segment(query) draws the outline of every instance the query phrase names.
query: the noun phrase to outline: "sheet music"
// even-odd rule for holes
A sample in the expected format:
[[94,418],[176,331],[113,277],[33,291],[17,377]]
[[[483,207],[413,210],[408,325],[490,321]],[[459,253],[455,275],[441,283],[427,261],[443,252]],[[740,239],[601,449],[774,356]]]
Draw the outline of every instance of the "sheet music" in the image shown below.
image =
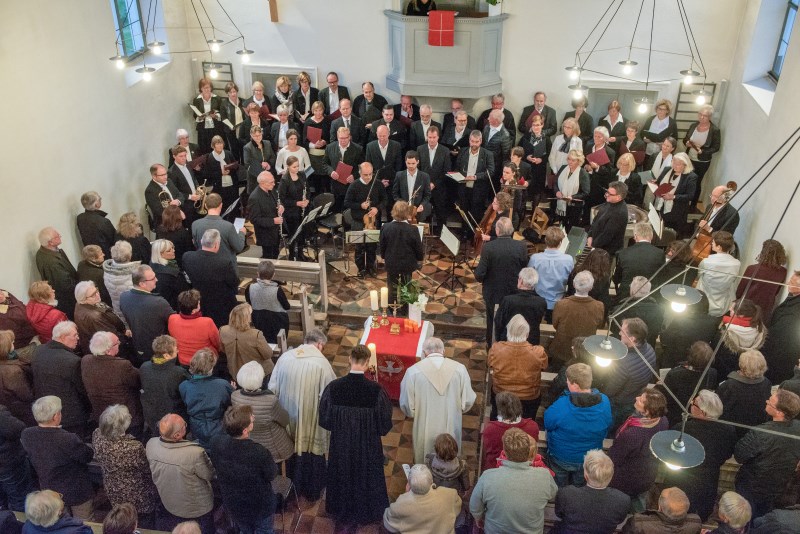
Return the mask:
[[197,116],[198,117],[202,116],[203,114],[197,107],[192,104],[189,104],[189,106],[192,110]]
[[460,243],[459,238],[448,229],[447,225],[443,226],[440,239],[445,245],[455,258],[458,254]]
[[648,184],[650,180],[655,180],[655,178],[652,172],[653,171],[643,171],[639,173],[640,180],[643,185]]
[[243,228],[245,223],[245,219],[243,218],[236,218],[234,221],[234,227],[237,232],[240,232],[242,228]]
[[654,207],[651,205],[648,212],[648,219],[658,237],[661,238],[663,227],[663,222],[660,216]]
[[463,175],[459,172],[454,171],[446,174],[449,177],[458,183],[461,183],[466,181],[466,179],[464,175]]

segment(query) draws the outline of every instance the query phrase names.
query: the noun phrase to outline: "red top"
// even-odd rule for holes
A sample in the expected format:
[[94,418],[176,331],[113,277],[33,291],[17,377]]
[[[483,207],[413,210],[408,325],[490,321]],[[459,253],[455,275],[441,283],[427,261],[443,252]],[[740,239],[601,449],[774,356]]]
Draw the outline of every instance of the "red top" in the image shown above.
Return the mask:
[[517,423],[509,423],[497,421],[491,421],[486,424],[483,433],[483,448],[482,471],[497,467],[497,458],[499,458],[503,449],[502,441],[502,437],[505,432],[512,428],[518,428],[529,434],[532,438],[538,442],[539,432],[539,428],[536,422],[531,419],[523,418]]
[[188,316],[181,314],[174,314],[169,316],[168,325],[169,334],[176,339],[178,348],[178,359],[180,364],[188,366],[192,358],[197,351],[204,348],[210,348],[215,354],[219,354],[221,343],[218,330],[212,319],[199,315]]
[[26,314],[29,321],[38,335],[39,339],[42,344],[49,342],[52,338],[52,332],[55,325],[62,321],[68,321],[66,314],[49,304],[41,303],[30,299],[26,307]]

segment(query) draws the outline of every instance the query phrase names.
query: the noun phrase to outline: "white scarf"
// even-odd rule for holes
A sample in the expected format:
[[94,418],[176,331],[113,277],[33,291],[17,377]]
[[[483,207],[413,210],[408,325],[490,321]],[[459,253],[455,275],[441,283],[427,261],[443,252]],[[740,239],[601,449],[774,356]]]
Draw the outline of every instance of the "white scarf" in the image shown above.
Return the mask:
[[[581,168],[577,167],[575,171],[571,173],[568,166],[565,166],[559,175],[558,180],[558,188],[564,197],[570,197],[574,195],[578,192],[580,185],[580,172]],[[557,213],[562,216],[566,215],[567,203],[564,199],[559,199],[557,202]]]
[[[660,197],[656,197],[654,201],[654,207],[658,210],[663,207],[662,214],[667,214],[671,212],[674,204],[674,200],[666,200]],[[666,183],[670,183],[673,187],[672,193],[674,194],[682,178],[682,175],[678,175],[676,180],[672,180],[673,172],[671,169],[659,183],[659,185]]]
[[662,159],[662,153],[659,149],[659,151],[655,158],[651,171],[656,179],[660,175],[664,168],[671,166],[673,154],[668,154],[667,157]]

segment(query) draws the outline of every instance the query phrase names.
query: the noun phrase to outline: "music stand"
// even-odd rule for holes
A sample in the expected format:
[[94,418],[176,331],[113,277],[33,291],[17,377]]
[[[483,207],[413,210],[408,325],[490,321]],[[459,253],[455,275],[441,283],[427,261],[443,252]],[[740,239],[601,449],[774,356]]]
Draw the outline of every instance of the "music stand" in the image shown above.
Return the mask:
[[462,263],[457,260],[460,246],[460,241],[449,229],[446,225],[442,227],[442,232],[440,238],[445,247],[450,251],[453,257],[448,275],[434,290],[433,295],[435,296],[439,289],[444,287],[445,289],[449,290],[450,294],[445,296],[443,300],[451,296],[456,297],[455,292],[456,285],[460,286],[462,290],[466,290],[466,286],[455,273],[455,269],[456,265]]
[[[367,229],[363,230],[354,230],[346,232],[345,237],[345,244],[361,244],[365,245],[370,244],[378,244],[380,237],[380,230],[370,230]],[[367,250],[365,246],[364,251],[364,264],[366,269]],[[348,280],[353,277],[346,273],[345,279]]]

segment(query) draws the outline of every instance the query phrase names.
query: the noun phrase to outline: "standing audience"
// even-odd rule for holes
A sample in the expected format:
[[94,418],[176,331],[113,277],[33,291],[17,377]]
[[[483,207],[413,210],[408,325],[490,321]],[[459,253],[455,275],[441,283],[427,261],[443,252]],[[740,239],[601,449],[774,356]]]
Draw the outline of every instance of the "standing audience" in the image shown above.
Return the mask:
[[178,297],[178,313],[170,316],[168,320],[168,331],[178,344],[178,360],[181,365],[188,366],[196,352],[202,349],[210,349],[217,356],[221,349],[221,344],[218,329],[211,318],[203,316],[201,309],[201,297],[199,291],[193,289],[182,292]]
[[146,429],[152,435],[158,434],[158,423],[162,417],[169,413],[177,414],[183,418],[188,419],[185,405],[180,394],[179,387],[182,382],[190,377],[188,370],[177,364],[177,341],[169,335],[163,335],[156,338],[152,344],[154,353],[150,360],[142,364],[139,370],[141,385],[141,402]]
[[589,296],[595,281],[593,275],[588,271],[580,271],[574,278],[575,295],[564,298],[557,302],[554,308],[552,322],[556,332],[548,350],[551,358],[551,368],[558,369],[572,357],[571,350],[571,340],[577,336],[592,336],[604,324],[604,307],[602,303]]
[[43,281],[47,281],[55,292],[56,307],[71,320],[73,316],[75,304],[74,295],[74,289],[77,282],[77,272],[64,251],[60,246],[62,242],[60,233],[52,227],[46,227],[39,232],[38,239],[40,246],[36,253],[35,262],[37,270]]
[[116,242],[111,249],[111,258],[107,260],[103,263],[104,276],[104,284],[111,297],[113,310],[122,318],[122,313],[120,309],[120,295],[133,288],[132,275],[142,263],[141,261],[132,261],[132,248],[129,242],[120,240]]
[[274,367],[272,360],[273,351],[267,342],[262,331],[253,327],[251,319],[252,315],[252,308],[250,304],[242,303],[233,308],[230,314],[228,324],[222,327],[219,331],[220,340],[227,358],[228,369],[230,376],[236,378],[242,366],[250,362],[255,362],[262,366],[265,375],[270,375]]
[[26,315],[29,322],[38,336],[41,343],[48,343],[52,338],[52,332],[54,327],[60,322],[69,320],[66,314],[56,307],[58,303],[55,292],[47,281],[37,281],[32,284],[29,289],[29,301],[26,307]]
[[151,267],[141,265],[132,276],[133,288],[120,296],[120,308],[132,333],[133,345],[138,354],[134,364],[139,365],[153,356],[152,344],[154,339],[167,333],[167,325],[169,317],[174,311],[164,298],[153,293],[157,279]]
[[207,450],[213,437],[222,433],[222,420],[225,411],[230,404],[230,398],[233,388],[226,380],[212,376],[212,372],[216,362],[216,355],[210,349],[200,349],[193,355],[189,368],[190,378],[180,383],[179,390],[187,409],[190,429],[194,438]]

